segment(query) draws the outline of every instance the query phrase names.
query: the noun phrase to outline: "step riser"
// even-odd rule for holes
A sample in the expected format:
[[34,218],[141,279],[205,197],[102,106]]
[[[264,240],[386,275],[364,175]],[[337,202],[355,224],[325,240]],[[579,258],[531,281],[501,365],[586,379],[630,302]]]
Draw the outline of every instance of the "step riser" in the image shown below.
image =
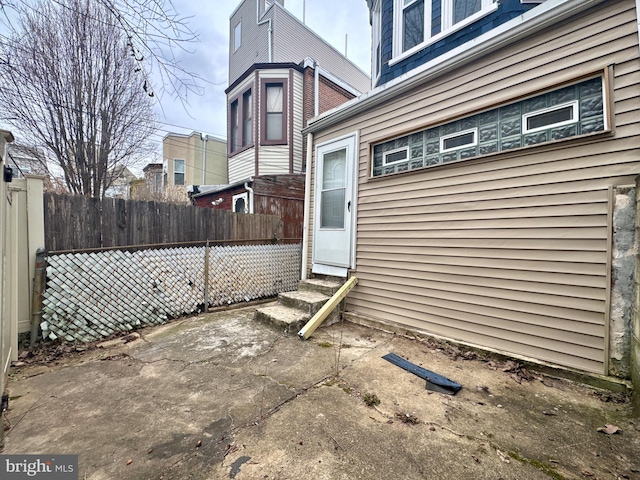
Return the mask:
[[273,327],[279,330],[289,334],[295,334],[307,323],[308,319],[289,323],[290,322],[285,322],[272,315],[271,315],[260,310],[256,310],[254,320],[258,321],[265,324]]
[[339,286],[331,287],[309,283],[303,280],[299,284],[299,291],[312,291],[320,293],[330,297],[334,295],[338,291],[340,287]]
[[278,303],[284,306],[297,309],[305,312],[312,315],[316,313],[324,304],[326,301],[311,302],[303,300],[280,295],[278,299]]

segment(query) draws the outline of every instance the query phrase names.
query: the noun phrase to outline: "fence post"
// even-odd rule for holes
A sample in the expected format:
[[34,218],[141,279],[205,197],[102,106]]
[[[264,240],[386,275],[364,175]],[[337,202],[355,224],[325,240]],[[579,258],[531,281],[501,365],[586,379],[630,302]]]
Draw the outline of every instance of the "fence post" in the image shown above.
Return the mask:
[[36,258],[33,285],[32,310],[30,346],[32,346],[36,344],[38,337],[38,332],[42,314],[42,298],[46,277],[46,259],[45,261],[46,251],[44,248],[39,248],[36,252]]
[[208,312],[209,304],[209,255],[210,247],[209,240],[207,240],[205,251],[204,279],[204,312]]

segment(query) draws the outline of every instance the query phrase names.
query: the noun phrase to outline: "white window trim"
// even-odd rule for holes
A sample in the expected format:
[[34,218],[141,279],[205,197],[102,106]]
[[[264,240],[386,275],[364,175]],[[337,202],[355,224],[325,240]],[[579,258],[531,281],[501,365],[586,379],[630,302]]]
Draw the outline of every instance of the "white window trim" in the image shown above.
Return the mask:
[[499,5],[497,1],[491,0],[482,0],[481,10],[454,25],[450,25],[452,19],[445,16],[446,10],[451,10],[450,6],[453,0],[443,0],[442,14],[444,18],[441,33],[427,38],[427,33],[431,31],[431,21],[430,0],[425,0],[425,23],[424,30],[425,38],[423,42],[402,53],[402,43],[403,35],[402,28],[403,12],[404,8],[403,4],[403,0],[395,0],[394,6],[393,45],[393,58],[387,63],[391,66],[407,58],[428,46],[439,41],[444,38],[488,15],[497,10]]
[[[522,116],[522,130],[523,134],[531,133],[546,130],[557,127],[571,124],[579,122],[579,104],[577,99],[576,101],[569,102],[551,107],[546,108],[527,113]],[[527,120],[531,117],[551,112],[569,107],[570,105],[573,110],[573,118],[571,119],[530,129],[527,128]]]
[[[444,153],[458,150],[475,146],[477,146],[478,136],[478,129],[476,128],[469,129],[440,137],[440,153]],[[444,148],[444,142],[449,139],[469,134],[469,133],[473,133],[473,141],[470,143],[455,147],[447,149]]]
[[249,213],[248,192],[244,192],[244,193],[233,195],[232,200],[232,212],[236,213],[236,208],[235,210],[236,202],[239,199],[243,199],[245,203],[245,211],[242,213]]
[[382,38],[381,31],[381,0],[374,0],[374,5],[372,9],[372,43],[371,45],[372,85],[376,85],[380,77],[382,68],[382,53],[380,50],[380,65],[377,61],[377,49],[379,45],[381,51],[381,42]]
[[[391,165],[403,162],[409,160],[409,147],[407,146],[388,151],[383,153],[383,166]],[[400,152],[402,151],[406,152],[407,155],[405,159],[395,161],[387,162],[387,157],[392,154]]]
[[234,53],[238,50],[242,43],[242,20],[240,20],[236,25],[233,30],[234,42],[233,41],[234,47]]
[[[181,185],[186,185],[186,160],[177,158],[173,158],[172,173],[172,183],[175,187],[175,185],[181,186],[177,184],[176,183],[176,175],[178,174],[182,174],[183,176],[183,184]],[[178,162],[182,162],[183,167],[183,171],[180,172],[176,170],[176,163]]]

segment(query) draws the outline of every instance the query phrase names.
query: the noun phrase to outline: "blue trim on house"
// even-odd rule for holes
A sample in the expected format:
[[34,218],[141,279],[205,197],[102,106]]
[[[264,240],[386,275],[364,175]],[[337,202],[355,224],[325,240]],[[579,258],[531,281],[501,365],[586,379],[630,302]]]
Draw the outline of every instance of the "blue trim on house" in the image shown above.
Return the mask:
[[462,29],[451,34],[439,41],[426,47],[407,58],[389,67],[393,49],[393,31],[394,17],[393,8],[394,0],[381,0],[381,44],[382,62],[381,75],[375,86],[382,85],[415,68],[519,16],[538,5],[534,3],[522,4],[520,0],[499,0],[497,10]]

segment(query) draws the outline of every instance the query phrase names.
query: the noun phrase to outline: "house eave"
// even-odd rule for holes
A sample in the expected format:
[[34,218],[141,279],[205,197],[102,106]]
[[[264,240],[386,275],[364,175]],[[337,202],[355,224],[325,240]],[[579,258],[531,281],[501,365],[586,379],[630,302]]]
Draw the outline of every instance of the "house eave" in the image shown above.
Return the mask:
[[433,80],[474,60],[512,43],[565,20],[601,3],[606,0],[547,0],[545,3],[502,25],[400,76],[395,79],[337,107],[309,120],[307,127],[302,130],[303,134],[317,132],[385,102],[391,98],[402,94],[426,82]]
[[199,198],[205,196],[222,192],[244,185],[245,183],[252,184],[255,177],[249,177],[249,178],[237,181],[233,183],[209,190],[193,195],[192,198]]

